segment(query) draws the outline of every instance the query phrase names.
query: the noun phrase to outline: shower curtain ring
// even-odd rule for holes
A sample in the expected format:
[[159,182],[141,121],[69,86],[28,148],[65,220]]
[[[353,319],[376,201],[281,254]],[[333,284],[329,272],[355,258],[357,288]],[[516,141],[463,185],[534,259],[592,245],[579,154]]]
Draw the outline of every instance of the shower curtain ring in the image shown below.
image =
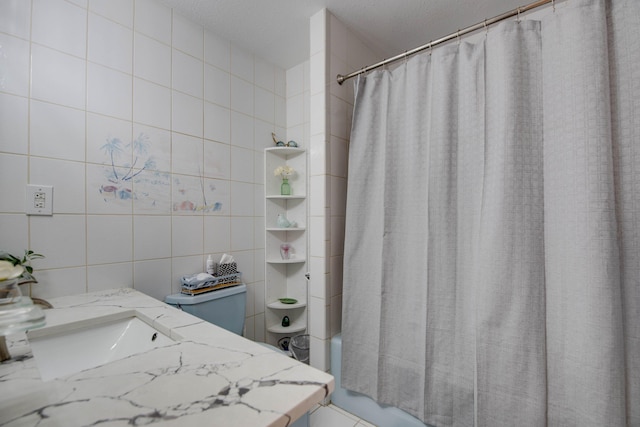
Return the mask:
[[521,10],[520,6],[519,8],[518,6],[517,13],[517,22],[520,22],[521,20],[520,16]]
[[552,9],[554,13],[556,11],[555,4],[555,0],[552,0]]
[[488,34],[488,32],[487,19],[485,19],[483,24],[485,32],[485,36],[489,35]]
[[458,29],[457,34],[457,39],[459,45],[461,42],[460,33],[460,29]]

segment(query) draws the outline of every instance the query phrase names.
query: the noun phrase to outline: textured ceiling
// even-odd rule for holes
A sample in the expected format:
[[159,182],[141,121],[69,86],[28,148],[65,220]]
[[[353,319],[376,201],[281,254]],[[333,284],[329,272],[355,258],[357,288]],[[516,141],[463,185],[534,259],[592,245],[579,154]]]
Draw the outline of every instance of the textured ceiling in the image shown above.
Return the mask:
[[363,41],[383,57],[390,57],[454,32],[465,27],[527,4],[527,0],[160,0],[184,16],[201,24],[216,34],[286,69],[302,62],[308,58],[309,44],[309,17],[325,7]]

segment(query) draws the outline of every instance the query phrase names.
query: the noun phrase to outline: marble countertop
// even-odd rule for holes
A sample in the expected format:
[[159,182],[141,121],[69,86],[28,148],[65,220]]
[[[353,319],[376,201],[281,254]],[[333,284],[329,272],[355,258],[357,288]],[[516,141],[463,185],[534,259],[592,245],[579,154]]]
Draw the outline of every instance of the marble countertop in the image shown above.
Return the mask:
[[137,316],[177,342],[50,381],[42,381],[26,335],[22,333],[6,336],[12,359],[0,364],[0,426],[77,426],[100,425],[113,426],[136,425],[188,426],[288,426],[331,393],[335,387],[332,376],[188,314],[132,289],[122,288],[49,300],[55,308],[46,310],[47,328],[58,328],[71,322],[88,322],[100,316],[134,310]]

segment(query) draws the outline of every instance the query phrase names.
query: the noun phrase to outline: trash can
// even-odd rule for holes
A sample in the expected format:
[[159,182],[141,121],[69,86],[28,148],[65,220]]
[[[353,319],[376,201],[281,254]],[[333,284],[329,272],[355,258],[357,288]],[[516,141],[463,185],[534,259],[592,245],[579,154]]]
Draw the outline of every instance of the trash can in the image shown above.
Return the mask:
[[302,335],[298,335],[293,337],[290,342],[290,349],[295,359],[305,364],[309,364],[309,334],[304,334]]

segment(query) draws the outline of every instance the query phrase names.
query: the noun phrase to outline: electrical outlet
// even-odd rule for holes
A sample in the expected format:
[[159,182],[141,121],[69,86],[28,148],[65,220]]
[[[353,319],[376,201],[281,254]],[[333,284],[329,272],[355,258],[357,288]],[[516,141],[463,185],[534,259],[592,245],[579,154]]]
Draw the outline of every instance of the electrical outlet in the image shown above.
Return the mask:
[[27,215],[53,215],[52,211],[53,203],[53,187],[44,185],[30,185],[32,184],[26,186],[26,202],[25,211]]

